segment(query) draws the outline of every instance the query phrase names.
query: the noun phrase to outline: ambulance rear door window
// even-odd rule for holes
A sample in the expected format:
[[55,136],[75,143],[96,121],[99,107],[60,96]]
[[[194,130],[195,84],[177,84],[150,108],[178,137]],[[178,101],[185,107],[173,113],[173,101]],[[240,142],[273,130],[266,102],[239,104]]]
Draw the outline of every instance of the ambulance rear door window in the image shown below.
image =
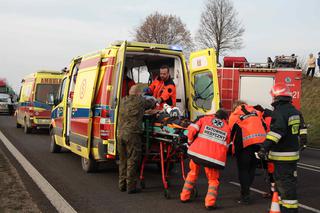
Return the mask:
[[194,77],[194,85],[195,95],[194,100],[196,105],[201,108],[203,109],[210,110],[211,108],[214,96],[213,94],[214,88],[213,82],[212,80],[212,76],[211,72],[204,72],[197,74]]

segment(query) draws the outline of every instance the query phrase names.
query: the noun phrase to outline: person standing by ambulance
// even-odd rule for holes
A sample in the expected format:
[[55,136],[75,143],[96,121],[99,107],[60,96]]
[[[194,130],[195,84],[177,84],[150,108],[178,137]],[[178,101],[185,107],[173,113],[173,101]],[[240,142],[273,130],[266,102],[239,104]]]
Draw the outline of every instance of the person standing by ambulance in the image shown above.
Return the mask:
[[301,112],[296,109],[292,104],[292,94],[289,88],[284,83],[278,83],[273,86],[271,90],[271,94],[273,98],[272,106],[274,107],[270,128],[270,130],[267,134],[266,140],[257,155],[261,158],[265,158],[267,152],[269,152],[268,156],[269,160],[273,161],[275,169],[274,172],[274,177],[276,185],[276,189],[281,197],[281,213],[294,213],[298,212],[297,187],[297,162],[299,159],[299,149],[303,150],[306,146],[307,142],[307,129],[302,116]]
[[239,204],[249,204],[250,200],[250,187],[254,180],[256,167],[258,162],[255,156],[255,152],[259,151],[260,147],[259,145],[264,141],[266,136],[266,132],[262,122],[262,116],[260,111],[255,110],[253,106],[248,105],[242,101],[238,101],[234,103],[234,110],[231,114],[229,119],[229,123],[231,130],[231,140],[233,141],[233,145],[232,150],[235,155],[237,160],[238,174],[239,180],[241,187],[241,193],[240,198],[238,201]]
[[183,202],[188,202],[194,189],[194,187],[200,171],[200,166],[204,166],[205,172],[208,179],[209,186],[208,187],[208,191],[205,198],[205,207],[208,209],[214,209],[218,192],[220,170],[225,167],[227,151],[227,147],[229,143],[230,135],[230,130],[227,122],[228,116],[226,112],[222,110],[218,110],[215,114],[204,116],[199,119],[194,123],[190,124],[188,128],[188,143],[190,146],[187,152],[191,159],[189,164],[190,170],[185,181],[182,191],[180,195],[180,200]]
[[169,68],[168,66],[164,65],[160,67],[160,76],[155,79],[148,88],[146,88],[144,92],[153,96],[158,100],[159,105],[158,109],[163,109],[163,104],[167,104],[172,107],[176,106],[176,87],[174,83],[172,78],[170,77]]
[[136,187],[138,176],[137,172],[141,155],[141,150],[142,140],[141,136],[142,132],[142,125],[144,113],[146,109],[154,108],[155,102],[151,100],[147,100],[142,97],[137,85],[133,85],[129,91],[129,95],[121,99],[120,103],[119,112],[118,129],[117,127],[118,135],[119,166],[119,188],[122,192],[126,191],[130,194],[135,193],[139,191]]

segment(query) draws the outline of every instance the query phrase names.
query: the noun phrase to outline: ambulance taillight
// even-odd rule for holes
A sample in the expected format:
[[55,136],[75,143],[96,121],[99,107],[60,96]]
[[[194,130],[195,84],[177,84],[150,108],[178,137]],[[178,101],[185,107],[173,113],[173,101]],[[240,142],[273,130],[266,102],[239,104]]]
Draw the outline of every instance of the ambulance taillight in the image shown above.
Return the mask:
[[105,109],[103,109],[101,110],[100,127],[100,135],[101,139],[105,140],[109,139],[110,135],[110,125],[111,121],[109,115],[109,111]]

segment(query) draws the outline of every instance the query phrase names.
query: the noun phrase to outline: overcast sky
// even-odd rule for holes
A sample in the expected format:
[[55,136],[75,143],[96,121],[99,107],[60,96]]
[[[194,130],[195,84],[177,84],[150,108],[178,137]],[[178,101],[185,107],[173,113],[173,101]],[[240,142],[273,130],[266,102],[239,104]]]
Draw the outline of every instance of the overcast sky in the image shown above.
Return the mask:
[[[59,70],[68,65],[73,57],[106,47],[109,43],[115,40],[132,40],[132,32],[147,15],[156,11],[166,14],[173,14],[179,16],[194,36],[197,29],[205,1],[201,0],[94,0],[87,1],[73,0],[0,0],[0,78],[5,77],[17,92],[19,88],[21,79],[26,75],[41,69]],[[234,5],[239,14],[238,15],[246,30],[244,37],[244,49],[228,53],[229,55],[244,56],[251,62],[265,62],[267,56],[275,57],[275,55],[295,53],[304,57],[311,52],[316,54],[320,49],[320,33],[319,26],[320,16],[319,12],[320,0],[234,0]]]

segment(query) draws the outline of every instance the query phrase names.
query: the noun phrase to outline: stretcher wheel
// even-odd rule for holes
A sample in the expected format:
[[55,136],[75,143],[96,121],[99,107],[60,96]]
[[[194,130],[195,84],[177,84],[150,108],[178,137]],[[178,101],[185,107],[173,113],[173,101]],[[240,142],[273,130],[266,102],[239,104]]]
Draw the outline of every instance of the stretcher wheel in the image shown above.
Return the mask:
[[166,199],[170,199],[171,198],[170,191],[167,189],[165,189],[164,192],[164,196]]
[[191,199],[193,200],[197,198],[198,196],[198,191],[196,187],[194,187],[191,194]]
[[145,182],[146,181],[142,180],[140,182],[140,187],[143,189],[147,188],[146,187]]

